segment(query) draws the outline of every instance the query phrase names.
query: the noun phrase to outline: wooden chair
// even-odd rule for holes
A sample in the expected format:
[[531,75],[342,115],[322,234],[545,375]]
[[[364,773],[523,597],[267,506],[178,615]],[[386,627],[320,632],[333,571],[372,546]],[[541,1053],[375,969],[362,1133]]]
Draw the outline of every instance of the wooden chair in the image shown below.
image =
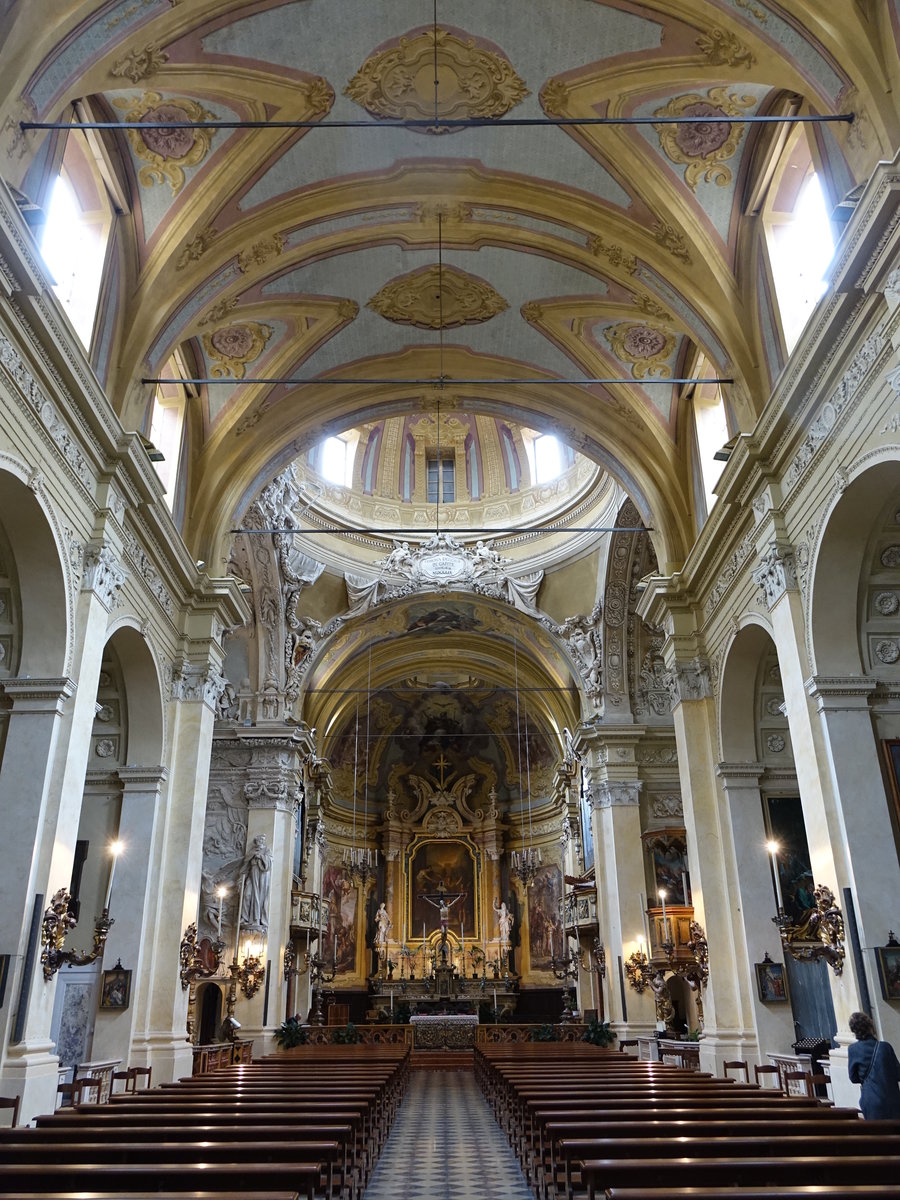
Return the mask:
[[755,1080],[759,1088],[769,1088],[769,1084],[762,1082],[763,1079],[769,1079],[773,1077],[775,1081],[773,1090],[781,1090],[780,1076],[778,1067],[774,1065],[761,1065],[757,1064],[754,1066]]
[[145,1087],[150,1089],[151,1081],[152,1068],[148,1067],[130,1067],[123,1071],[116,1071],[112,1073],[113,1087],[115,1082],[119,1080],[124,1081],[123,1092],[135,1092],[138,1090],[137,1081],[139,1077],[146,1076],[146,1082]]
[[723,1070],[724,1078],[730,1078],[729,1071],[734,1070],[743,1072],[743,1082],[749,1082],[749,1070],[748,1063],[743,1060],[732,1060],[723,1062]]
[[12,1109],[12,1114],[11,1127],[17,1127],[20,1102],[20,1098],[18,1095],[14,1097],[4,1097],[0,1096],[0,1109]]
[[784,1071],[785,1090],[788,1095],[804,1095],[813,1099],[815,1094],[812,1085],[810,1072],[804,1070]]
[[75,1106],[84,1103],[84,1094],[95,1088],[94,1103],[99,1105],[102,1085],[102,1080],[93,1078],[78,1079],[73,1082],[58,1085],[58,1093],[62,1098],[64,1105]]

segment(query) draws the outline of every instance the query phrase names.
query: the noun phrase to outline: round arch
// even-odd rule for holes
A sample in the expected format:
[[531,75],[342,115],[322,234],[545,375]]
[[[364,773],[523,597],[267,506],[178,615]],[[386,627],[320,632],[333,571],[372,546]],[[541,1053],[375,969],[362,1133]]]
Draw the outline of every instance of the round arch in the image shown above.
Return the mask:
[[758,758],[755,711],[758,670],[763,657],[774,645],[771,628],[763,622],[751,617],[734,635],[725,653],[722,669],[719,710],[719,744],[723,762],[753,762]]
[[57,678],[66,674],[70,634],[70,619],[64,566],[49,518],[36,492],[7,468],[5,464],[0,464],[0,513],[7,514],[4,527],[15,562],[22,613],[22,639],[18,673],[36,678]]
[[823,528],[811,568],[810,637],[814,672],[819,675],[859,675],[865,673],[861,655],[858,624],[860,581],[872,534],[891,497],[900,498],[900,459],[888,457],[853,473],[850,483],[837,497],[824,519]]
[[128,730],[126,760],[128,766],[157,766],[164,761],[164,711],[158,670],[152,651],[140,630],[126,622],[113,629],[108,640],[116,652],[122,671],[128,716]]

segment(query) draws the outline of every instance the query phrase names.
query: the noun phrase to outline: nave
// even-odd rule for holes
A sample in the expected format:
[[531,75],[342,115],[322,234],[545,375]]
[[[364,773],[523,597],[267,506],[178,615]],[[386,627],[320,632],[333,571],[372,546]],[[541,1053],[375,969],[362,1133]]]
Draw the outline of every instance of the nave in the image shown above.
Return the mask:
[[812,1095],[794,1095],[732,1077],[726,1078],[578,1043],[479,1044],[470,1070],[439,1069],[453,1060],[439,1051],[413,1068],[410,1046],[304,1046],[199,1076],[111,1096],[103,1103],[81,1103],[36,1119],[35,1127],[0,1130],[0,1195],[15,1200],[297,1200],[540,1200],[773,1200],[783,1197],[900,1199],[900,1120],[861,1120],[855,1109],[839,1107]]
[[531,1200],[532,1194],[501,1131],[476,1086],[471,1071],[440,1071],[439,1066],[415,1071],[387,1143],[365,1193],[364,1200],[498,1200]]

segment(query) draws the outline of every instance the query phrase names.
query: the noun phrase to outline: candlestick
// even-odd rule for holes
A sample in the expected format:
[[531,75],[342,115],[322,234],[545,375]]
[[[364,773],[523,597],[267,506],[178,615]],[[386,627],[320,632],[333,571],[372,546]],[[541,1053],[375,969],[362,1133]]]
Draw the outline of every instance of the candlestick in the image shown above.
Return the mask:
[[333,962],[336,969],[337,963],[337,952],[338,946],[337,929],[333,933]]
[[225,892],[225,888],[221,887],[217,889],[218,901],[219,899],[217,918],[217,939],[221,942],[221,935],[223,911],[223,903]]
[[648,945],[650,944],[649,929],[647,914],[643,893],[639,893],[639,900],[642,917],[642,921],[644,928],[645,939]]
[[690,904],[689,897],[687,876],[686,872],[682,872],[682,881],[684,904],[686,905]]
[[767,848],[771,856],[772,862],[778,910],[782,911],[784,907],[779,874],[778,856],[779,844],[773,841],[767,842]]
[[310,947],[310,929],[311,928],[307,927],[306,948],[307,954]]
[[110,852],[112,859],[103,907],[104,911],[108,912],[110,905],[111,895],[117,859],[123,847],[121,841],[114,841],[110,847]]
[[394,1006],[394,995],[392,990],[390,993],[390,1010],[391,1016],[393,1016]]
[[659,889],[659,895],[662,905],[663,927],[663,942],[669,942],[666,901],[665,901],[666,893],[664,889]]
[[590,975],[591,1005],[592,1009],[596,1010],[594,982],[594,965],[592,961]]
[[495,987],[493,990],[493,1004],[495,1011],[497,1007],[497,992]]
[[465,948],[464,925],[464,919],[461,917],[460,924],[461,948],[461,960],[463,973],[465,969]]

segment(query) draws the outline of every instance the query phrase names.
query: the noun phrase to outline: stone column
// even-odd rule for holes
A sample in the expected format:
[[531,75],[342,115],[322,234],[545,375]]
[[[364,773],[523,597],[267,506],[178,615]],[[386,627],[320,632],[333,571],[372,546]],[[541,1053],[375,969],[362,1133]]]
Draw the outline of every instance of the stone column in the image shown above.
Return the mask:
[[149,999],[145,966],[153,933],[147,923],[147,906],[152,887],[153,868],[158,858],[157,831],[161,789],[167,777],[166,768],[161,767],[121,767],[118,772],[123,785],[121,810],[118,835],[125,848],[117,864],[110,902],[110,910],[115,922],[110,931],[103,960],[103,969],[110,969],[120,959],[124,968],[132,970],[132,989],[129,1007],[122,1011],[100,1011],[96,1019],[92,1055],[93,1059],[120,1058],[127,1067],[134,1029],[145,1021]]
[[180,945],[185,928],[197,920],[201,878],[202,848],[209,769],[216,702],[222,686],[222,676],[208,661],[192,662],[186,660],[170,668],[171,686],[168,725],[170,732],[169,785],[161,797],[158,821],[159,857],[147,908],[148,926],[153,932],[145,941],[147,1010],[134,1041],[133,1062],[152,1066],[154,1082],[164,1082],[191,1072],[192,1052],[185,1039],[188,993],[182,990],[179,975]]
[[641,841],[639,800],[642,783],[637,780],[623,781],[604,781],[591,786],[592,821],[600,881],[598,900],[603,914],[600,919],[601,937],[607,948],[608,978],[608,1008],[610,1020],[623,1023],[623,1034],[647,1033],[653,1026],[652,992],[639,994],[626,984],[627,1024],[623,1013],[617,959],[622,954],[624,963],[639,946],[638,938],[643,936],[644,925],[641,898],[646,889]]
[[248,805],[247,850],[251,850],[256,839],[263,838],[272,860],[268,878],[268,917],[255,929],[242,924],[240,962],[252,945],[257,950],[269,977],[267,1006],[265,979],[254,996],[248,998],[238,989],[237,1019],[242,1023],[241,1038],[254,1037],[254,1054],[259,1055],[273,1049],[268,1031],[278,1026],[284,1018],[284,948],[289,936],[293,849],[301,779],[300,748],[288,736],[242,738],[244,745],[250,745],[252,755],[243,792]]
[[753,964],[763,961],[766,952],[777,962],[785,961],[780,936],[772,920],[777,906],[769,856],[764,848],[767,839],[759,781],[764,770],[763,763],[719,763],[717,770],[728,804],[734,854],[733,904],[742,919],[735,922],[736,954],[739,965],[739,996],[743,1028],[756,1027],[757,1037],[754,1059],[760,1063],[767,1063],[766,1050],[785,1049],[791,1045],[795,1037],[790,1006],[765,1004],[758,1001]]
[[[892,917],[886,912],[886,897],[900,896],[900,874],[878,749],[868,700],[876,685],[874,680],[862,678],[825,678],[818,676],[807,680],[807,692],[816,704],[824,732],[828,764],[842,835],[840,844],[853,899],[859,938],[864,953],[869,996],[883,1037],[894,1044],[900,1043],[900,1013],[882,999],[877,967],[871,947],[885,944]],[[844,931],[847,957],[852,958],[849,930]],[[836,895],[837,903],[844,909],[844,896]]]
[[[14,700],[3,763],[3,783],[23,787],[10,801],[9,812],[17,812],[24,796],[34,796],[33,813],[22,817],[26,833],[32,814],[39,817],[23,854],[12,867],[12,878],[21,880],[22,862],[30,863],[30,879],[23,898],[30,909],[24,918],[30,925],[34,893],[42,894],[45,909],[54,893],[70,882],[94,717],[97,687],[110,613],[127,576],[110,545],[97,542],[86,549],[81,587],[75,608],[72,675],[80,682],[77,691],[70,681],[5,681],[3,687]],[[21,1120],[28,1121],[37,1111],[52,1111],[56,1100],[56,1055],[51,1053],[50,1033],[56,981],[44,979],[40,963],[36,963],[27,994],[22,994],[17,1015],[20,1038],[6,1052],[3,1073],[17,1077],[17,1090],[22,1097]],[[14,730],[16,691],[22,700],[29,699],[32,715],[43,714],[42,729],[30,744],[27,732],[21,746]],[[82,914],[80,929],[71,931],[66,947],[90,948],[96,914]],[[29,933],[23,925],[14,940],[22,948]],[[40,797],[28,777],[33,774],[39,776]]]
[[[839,782],[825,766],[832,760],[827,730],[844,740],[849,729],[859,731],[860,713],[847,719],[844,729],[839,731],[840,720],[830,724],[819,714],[806,686],[811,673],[805,643],[805,624],[792,547],[773,540],[753,578],[762,591],[770,614],[781,674],[814,883],[831,888],[838,906],[843,905],[842,888],[852,884],[844,844],[850,826],[833,790]],[[829,967],[828,973],[837,1024],[839,1046],[830,1056],[835,1103],[855,1102],[856,1091],[846,1076],[846,1047],[852,1039],[847,1031],[849,1014],[860,1007],[860,995],[853,955],[846,955],[840,976]],[[871,722],[867,725],[865,745],[872,747]],[[856,778],[849,785],[848,798],[856,793]],[[813,691],[817,696],[820,689],[813,683]]]
[[3,1047],[7,1047],[0,1072],[0,1091],[22,1096],[22,1114],[54,1110],[58,1062],[46,1027],[41,1034],[29,1033],[24,1024],[16,1031],[17,1012],[27,1013],[30,994],[42,990],[39,931],[33,947],[34,960],[30,988],[23,994],[23,973],[34,909],[39,919],[50,899],[35,853],[47,815],[50,778],[66,702],[75,694],[75,684],[68,678],[49,679],[7,679],[0,685],[12,704],[0,775],[0,805],[6,817],[0,854],[0,924],[4,944],[14,954],[7,983],[6,1003],[0,1013]]

